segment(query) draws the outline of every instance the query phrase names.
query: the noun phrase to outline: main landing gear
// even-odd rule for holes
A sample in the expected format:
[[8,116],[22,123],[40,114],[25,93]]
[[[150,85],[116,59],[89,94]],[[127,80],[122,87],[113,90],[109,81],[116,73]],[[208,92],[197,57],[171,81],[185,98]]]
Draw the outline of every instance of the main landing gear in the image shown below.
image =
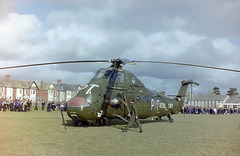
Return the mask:
[[81,121],[75,120],[72,119],[72,123],[75,127],[76,126],[89,125],[90,123],[85,121]]
[[106,118],[102,118],[96,121],[98,122],[100,126],[110,126],[111,124],[111,120]]
[[171,114],[168,114],[167,117],[169,118],[169,122],[172,123],[173,123],[174,120],[171,118]]

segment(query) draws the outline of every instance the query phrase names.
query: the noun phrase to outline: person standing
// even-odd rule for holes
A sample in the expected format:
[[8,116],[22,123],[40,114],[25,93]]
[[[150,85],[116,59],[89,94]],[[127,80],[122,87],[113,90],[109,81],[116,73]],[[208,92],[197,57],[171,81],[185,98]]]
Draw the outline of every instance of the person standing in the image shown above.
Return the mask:
[[30,101],[28,99],[27,104],[27,111],[30,111]]
[[50,105],[51,105],[50,100],[47,105],[47,111],[50,112],[51,112]]
[[10,104],[10,111],[12,112],[13,111],[13,107],[14,107],[13,101],[11,101]]
[[122,129],[123,132],[127,132],[128,129],[136,122],[136,123],[140,130],[140,133],[144,132],[143,131],[139,120],[138,117],[137,107],[133,99],[131,99],[130,102],[132,111],[130,120],[126,128],[127,129]]
[[45,101],[43,101],[42,104],[42,110],[44,110],[45,105]]
[[37,110],[38,112],[38,107],[37,109],[38,103],[36,102],[35,106],[34,111]]
[[10,108],[10,101],[8,101],[7,104],[7,109],[9,112]]
[[30,103],[29,106],[30,104],[29,111],[33,110],[32,109],[32,100],[30,100]]
[[24,106],[24,112],[27,112],[28,104],[27,106],[27,101],[28,100],[24,99],[24,104],[23,102]]
[[22,101],[18,100],[18,105],[17,109],[18,107],[17,111],[20,112],[21,112],[21,102]]
[[2,109],[2,101],[0,101],[0,112]]
[[5,99],[2,103],[3,111],[6,111],[7,107],[7,103]]

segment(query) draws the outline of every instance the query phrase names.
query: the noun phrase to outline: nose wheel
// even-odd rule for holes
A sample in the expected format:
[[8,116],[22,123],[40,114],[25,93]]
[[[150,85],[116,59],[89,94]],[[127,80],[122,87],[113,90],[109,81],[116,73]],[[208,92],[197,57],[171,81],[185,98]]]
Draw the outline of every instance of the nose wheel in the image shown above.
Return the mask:
[[73,120],[72,118],[72,123],[74,126],[78,126],[79,121]]
[[169,122],[172,123],[175,121],[171,118],[171,114],[168,114],[167,117],[169,118]]

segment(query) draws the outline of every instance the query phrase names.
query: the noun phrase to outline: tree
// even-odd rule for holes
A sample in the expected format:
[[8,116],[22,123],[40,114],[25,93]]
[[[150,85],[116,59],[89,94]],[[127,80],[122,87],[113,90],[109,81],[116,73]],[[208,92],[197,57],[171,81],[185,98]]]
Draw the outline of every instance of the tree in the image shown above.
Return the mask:
[[214,87],[212,93],[212,95],[221,95],[219,87]]
[[205,95],[212,95],[212,90],[210,90],[206,92]]
[[229,89],[231,90],[227,91],[227,95],[231,96],[238,95],[240,94],[237,92],[237,88],[231,88]]

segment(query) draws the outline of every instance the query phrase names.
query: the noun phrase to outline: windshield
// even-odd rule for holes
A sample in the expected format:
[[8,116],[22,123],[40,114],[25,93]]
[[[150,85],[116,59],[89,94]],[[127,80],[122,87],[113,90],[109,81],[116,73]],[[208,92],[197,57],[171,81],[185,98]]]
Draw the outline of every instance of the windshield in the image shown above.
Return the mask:
[[107,79],[112,75],[113,71],[114,70],[100,70],[97,74],[96,72],[95,78],[100,79]]

